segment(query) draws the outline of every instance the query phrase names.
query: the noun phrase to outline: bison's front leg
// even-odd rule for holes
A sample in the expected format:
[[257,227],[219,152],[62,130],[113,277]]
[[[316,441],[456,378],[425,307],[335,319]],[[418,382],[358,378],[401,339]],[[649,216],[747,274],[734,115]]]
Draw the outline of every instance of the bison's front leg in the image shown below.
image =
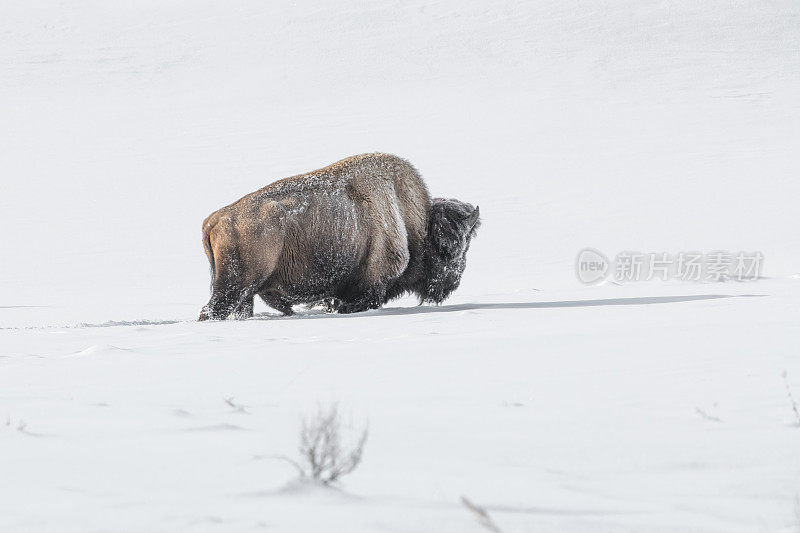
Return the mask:
[[349,295],[349,297],[337,302],[336,311],[341,314],[350,314],[380,308],[386,301],[386,286],[381,284]]
[[[364,263],[364,270],[359,279],[354,280],[343,293],[336,295],[343,301],[337,308],[338,312],[344,314],[360,312],[381,307],[388,301],[387,292],[391,284],[400,277],[407,267],[410,260],[407,238],[402,220],[396,215],[394,220],[384,220],[383,226],[377,230],[370,243],[370,252]],[[396,208],[392,211],[390,202],[385,208],[387,212],[399,213]],[[373,212],[376,220],[382,220],[380,215]]]

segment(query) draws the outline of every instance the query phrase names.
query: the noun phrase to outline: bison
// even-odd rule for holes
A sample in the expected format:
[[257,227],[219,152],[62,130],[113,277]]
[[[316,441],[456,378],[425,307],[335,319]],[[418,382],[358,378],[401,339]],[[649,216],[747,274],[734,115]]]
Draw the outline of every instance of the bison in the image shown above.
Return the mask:
[[210,301],[203,307],[198,320],[252,317],[254,296],[258,294],[270,307],[291,316],[293,305],[324,303],[331,312],[352,313],[377,308],[404,293],[415,293],[422,302],[440,303],[457,288],[466,264],[466,253],[480,223],[478,207],[452,199],[432,199],[418,171],[407,161],[394,155],[374,153],[350,157],[318,170],[276,181],[211,214],[203,223],[203,243],[211,268],[212,281]]

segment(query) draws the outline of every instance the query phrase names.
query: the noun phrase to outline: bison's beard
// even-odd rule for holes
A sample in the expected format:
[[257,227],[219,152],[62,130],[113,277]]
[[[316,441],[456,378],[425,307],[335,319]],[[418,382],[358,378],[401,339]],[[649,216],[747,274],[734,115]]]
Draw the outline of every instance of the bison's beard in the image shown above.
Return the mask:
[[424,247],[423,271],[417,290],[421,303],[427,302],[439,304],[458,288],[466,265],[466,255],[471,241],[480,225],[479,210],[466,203],[451,199],[434,199],[430,211],[428,230]]
[[465,257],[452,258],[440,253],[435,252],[426,256],[423,279],[419,292],[421,303],[432,303],[439,304],[458,288],[466,265]]

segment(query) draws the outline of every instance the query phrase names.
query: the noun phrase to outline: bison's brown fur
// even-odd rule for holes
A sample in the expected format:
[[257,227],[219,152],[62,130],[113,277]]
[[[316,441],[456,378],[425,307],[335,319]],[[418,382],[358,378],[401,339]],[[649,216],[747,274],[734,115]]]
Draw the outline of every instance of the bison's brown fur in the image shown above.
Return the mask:
[[[212,297],[201,313],[200,320],[252,316],[253,298],[258,294],[269,306],[290,315],[294,304],[326,302],[332,309],[346,313],[375,308],[404,292],[416,292],[422,300],[440,301],[458,285],[469,240],[478,224],[478,210],[457,201],[432,201],[420,175],[410,163],[393,155],[376,153],[350,157],[319,170],[279,180],[211,214],[203,223],[203,242],[212,271]],[[453,238],[462,242],[458,246],[452,243],[449,251],[444,249]],[[448,231],[461,231],[462,235],[442,237]],[[444,280],[457,270],[457,279]]]

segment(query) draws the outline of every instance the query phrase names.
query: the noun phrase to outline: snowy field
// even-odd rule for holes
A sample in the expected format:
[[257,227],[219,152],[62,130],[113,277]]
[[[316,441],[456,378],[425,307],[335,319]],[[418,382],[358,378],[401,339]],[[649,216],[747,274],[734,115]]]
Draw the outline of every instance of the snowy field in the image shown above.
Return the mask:
[[[611,531],[800,532],[800,428],[788,392],[800,402],[800,244],[796,205],[800,196],[800,5],[795,2],[483,1],[293,3],[184,1],[116,3],[6,0],[0,14],[0,532],[298,531],[489,532],[461,496],[486,510],[502,533]],[[315,169],[350,155],[374,151],[393,152],[416,164],[433,194],[479,204],[483,221],[460,289],[441,307],[419,307],[408,297],[366,314],[332,315],[314,309],[286,319],[261,304],[250,321],[194,322],[208,298],[209,271],[200,238],[205,215],[278,178]],[[757,251],[764,255],[763,278],[750,282],[645,281],[584,286],[575,278],[575,255],[586,246],[606,252]],[[335,403],[353,431],[370,427],[363,463],[333,489],[302,482],[282,455],[296,458],[301,417]]]

